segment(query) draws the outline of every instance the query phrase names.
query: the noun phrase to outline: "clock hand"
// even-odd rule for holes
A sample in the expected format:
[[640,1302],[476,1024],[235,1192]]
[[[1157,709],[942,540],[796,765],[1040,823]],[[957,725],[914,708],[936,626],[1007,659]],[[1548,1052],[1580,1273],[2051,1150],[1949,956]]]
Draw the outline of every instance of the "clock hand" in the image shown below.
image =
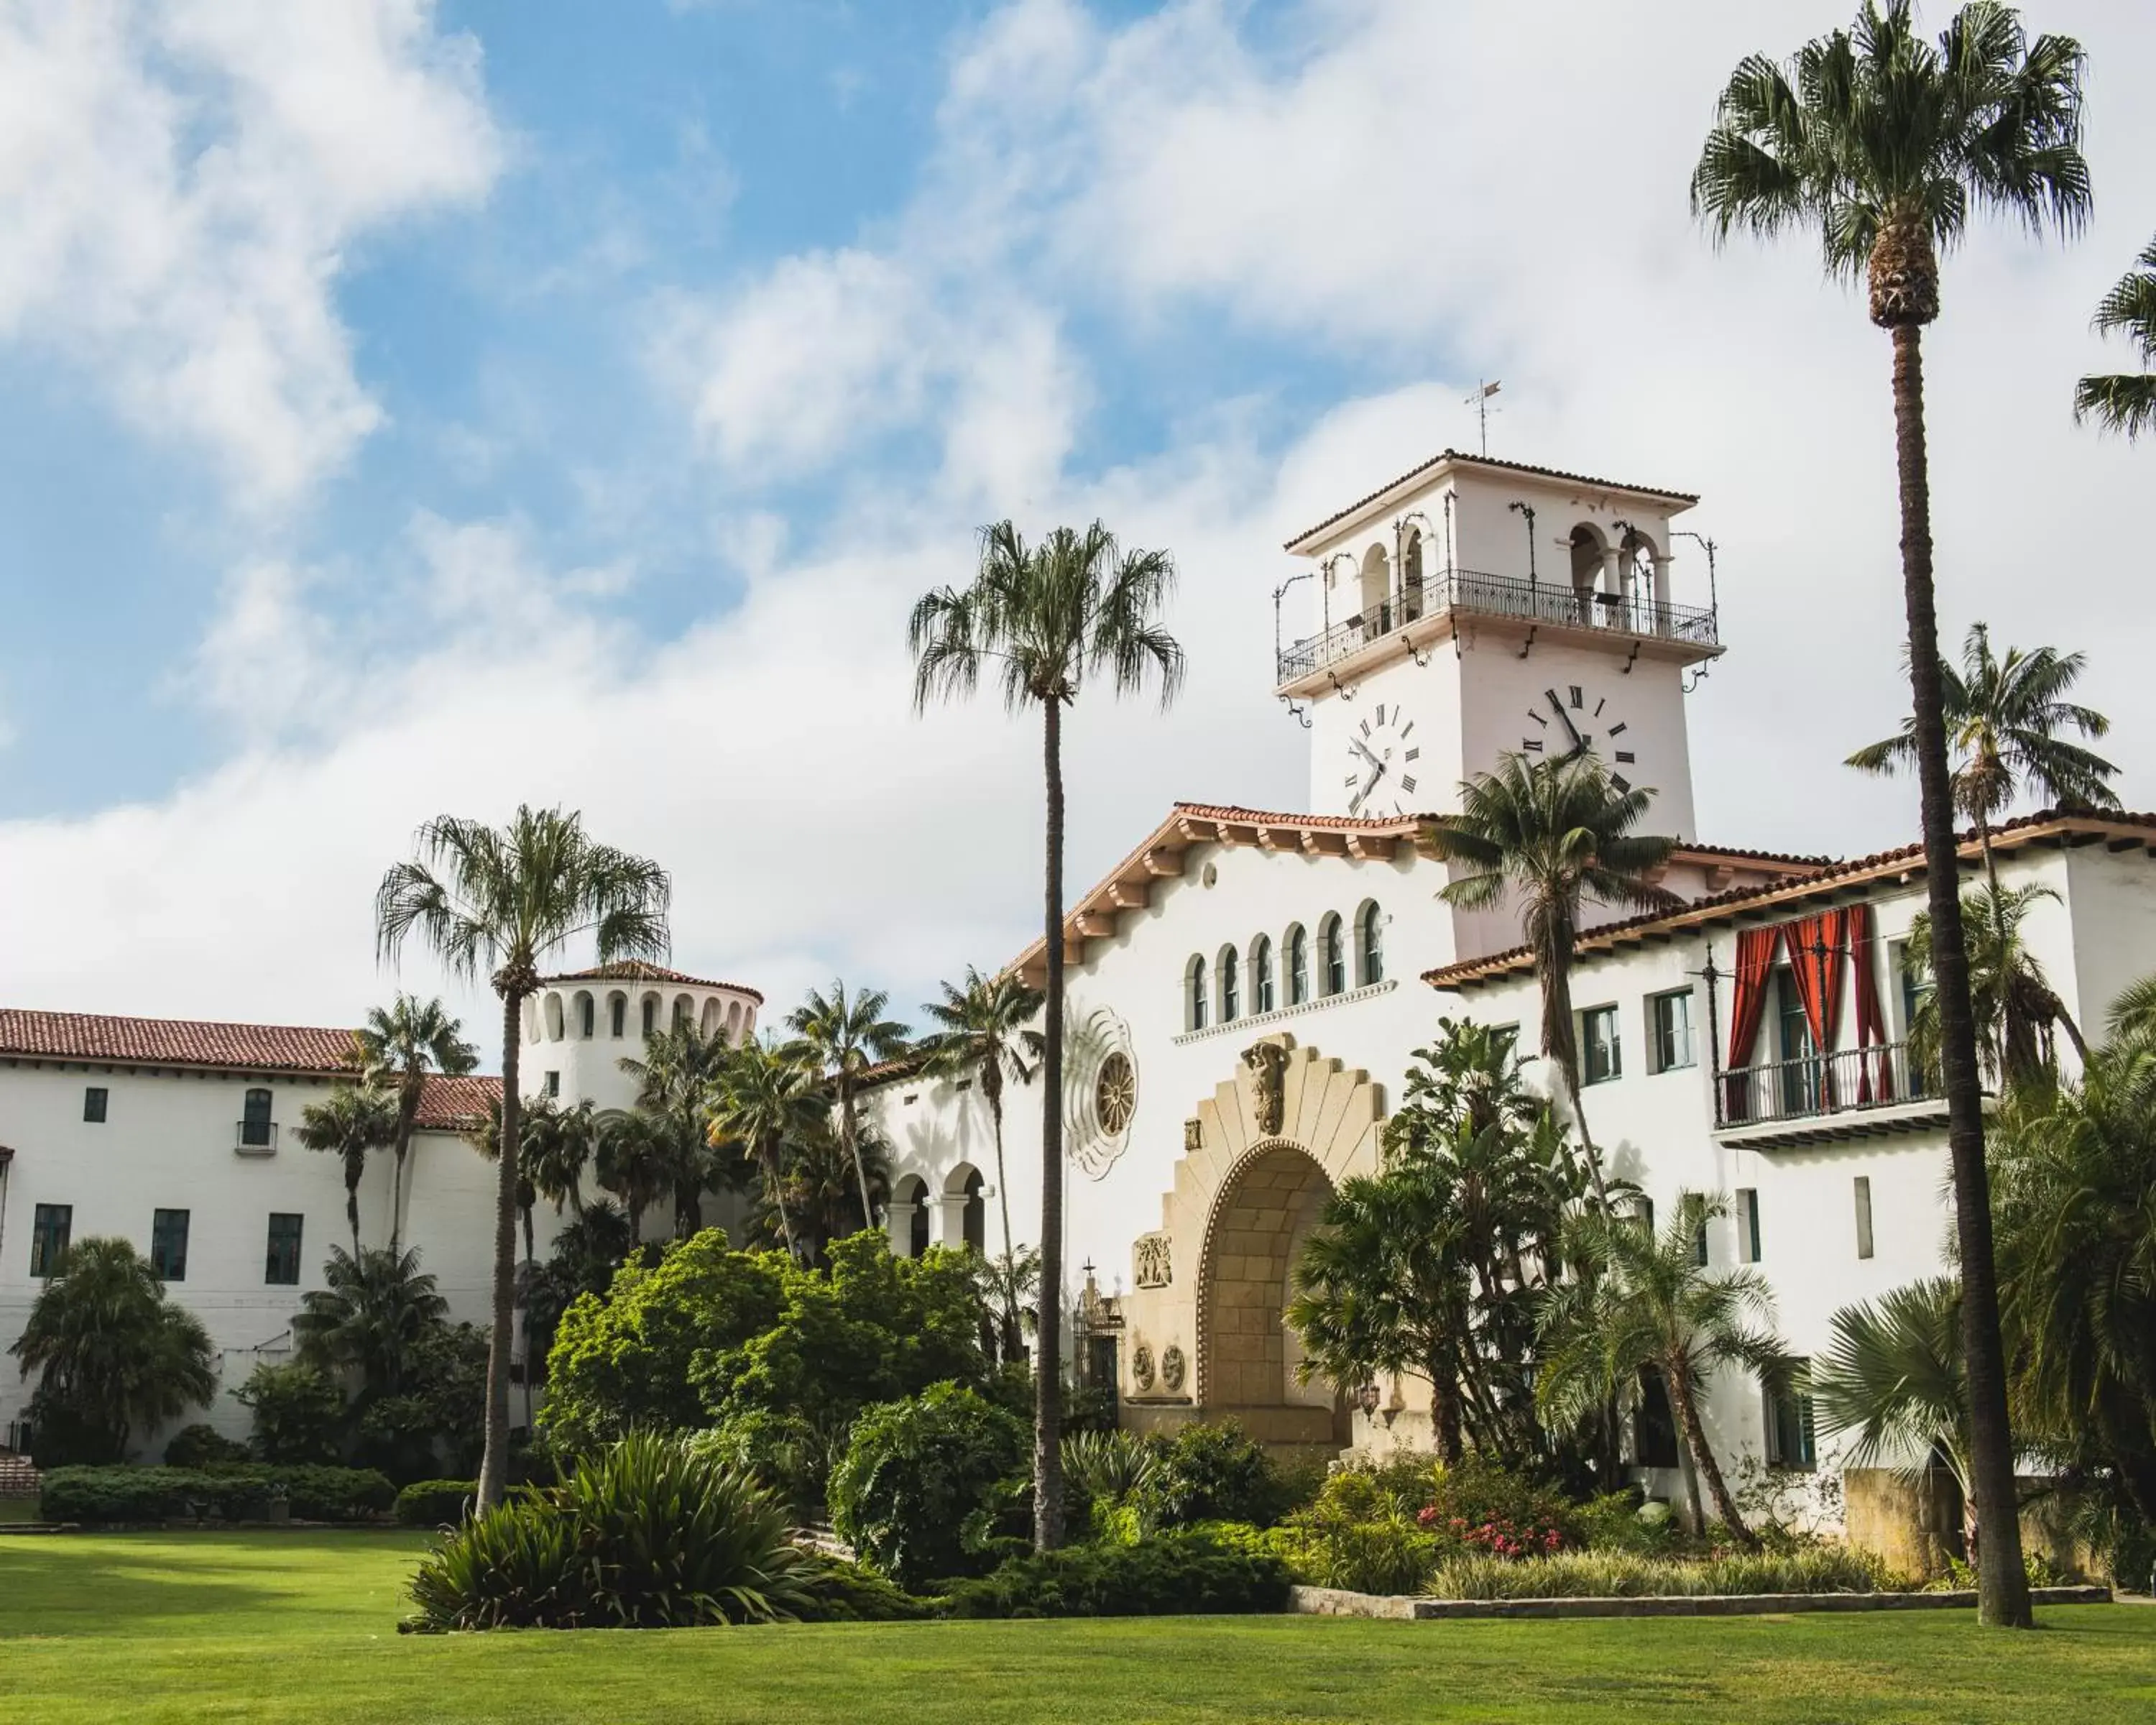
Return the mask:
[[1359,738],[1351,736],[1350,740],[1351,747],[1362,754],[1366,760],[1376,764],[1378,759]]
[[1568,711],[1553,688],[1545,690],[1546,696],[1577,747],[1584,747],[1584,741],[1574,722],[1570,719]]

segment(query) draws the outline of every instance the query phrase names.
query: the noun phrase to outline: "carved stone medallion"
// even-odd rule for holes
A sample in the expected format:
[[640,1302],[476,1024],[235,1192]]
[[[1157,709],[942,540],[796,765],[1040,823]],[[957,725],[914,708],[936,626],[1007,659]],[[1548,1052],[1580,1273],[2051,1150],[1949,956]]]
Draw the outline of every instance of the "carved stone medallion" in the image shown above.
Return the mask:
[[1260,1133],[1270,1137],[1281,1131],[1284,1112],[1284,1085],[1288,1051],[1276,1042],[1262,1041],[1245,1050],[1241,1060],[1251,1076],[1257,1125]]
[[1129,1028],[1112,1012],[1104,1008],[1095,1010],[1066,1034],[1065,1086],[1067,1153],[1074,1164],[1090,1178],[1102,1179],[1128,1147],[1137,1099],[1138,1076]]
[[1133,1245],[1133,1271],[1135,1285],[1141,1289],[1168,1286],[1172,1281],[1172,1240],[1166,1232],[1154,1231],[1138,1236]]
[[1156,1373],[1154,1358],[1150,1345],[1140,1341],[1134,1348],[1132,1358],[1132,1371],[1133,1381],[1141,1391],[1148,1391],[1153,1387]]
[[1171,1343],[1163,1352],[1159,1363],[1163,1385],[1170,1394],[1180,1392],[1187,1377],[1187,1359],[1179,1344]]

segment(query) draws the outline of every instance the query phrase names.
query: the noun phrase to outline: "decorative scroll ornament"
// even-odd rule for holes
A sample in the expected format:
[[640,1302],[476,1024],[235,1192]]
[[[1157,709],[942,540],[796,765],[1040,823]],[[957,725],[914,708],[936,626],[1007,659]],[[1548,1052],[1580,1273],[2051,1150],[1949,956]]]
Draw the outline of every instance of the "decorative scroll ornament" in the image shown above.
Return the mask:
[[1163,1353],[1160,1363],[1161,1377],[1163,1387],[1172,1394],[1179,1392],[1184,1384],[1188,1368],[1186,1358],[1178,1343],[1170,1343]]
[[1284,1113],[1284,1081],[1288,1056],[1286,1049],[1276,1041],[1260,1041],[1244,1051],[1241,1060],[1250,1074],[1257,1124],[1261,1136],[1271,1137],[1281,1132]]
[[1138,1097],[1136,1061],[1128,1028],[1113,1012],[1104,1007],[1095,1011],[1066,1037],[1065,1101],[1070,1160],[1083,1173],[1096,1181],[1104,1177],[1127,1148]]
[[1141,1391],[1149,1391],[1154,1385],[1156,1373],[1153,1354],[1149,1344],[1141,1342],[1136,1346],[1132,1357],[1132,1371],[1133,1381]]
[[1203,1147],[1203,1127],[1201,1119],[1194,1117],[1186,1119],[1183,1125],[1183,1147],[1185,1153],[1194,1153]]
[[1170,1236],[1163,1231],[1155,1231],[1139,1235],[1133,1245],[1134,1284],[1141,1289],[1168,1286],[1172,1281],[1172,1244]]

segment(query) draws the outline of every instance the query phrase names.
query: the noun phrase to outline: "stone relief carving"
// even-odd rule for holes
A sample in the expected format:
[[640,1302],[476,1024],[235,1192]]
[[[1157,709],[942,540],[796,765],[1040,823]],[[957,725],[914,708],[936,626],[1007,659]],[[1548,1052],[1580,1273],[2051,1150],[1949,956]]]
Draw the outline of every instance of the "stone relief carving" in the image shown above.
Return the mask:
[[1284,1084],[1288,1056],[1287,1050],[1275,1041],[1260,1041],[1244,1051],[1241,1060],[1250,1074],[1259,1132],[1265,1136],[1274,1136],[1281,1130],[1284,1111]]
[[1168,1286],[1172,1281],[1172,1243],[1170,1236],[1163,1231],[1155,1231],[1139,1235],[1133,1245],[1133,1271],[1135,1285],[1142,1289]]
[[1163,1352],[1160,1363],[1161,1378],[1164,1388],[1170,1393],[1178,1393],[1182,1389],[1187,1377],[1187,1359],[1179,1344],[1171,1343]]
[[1202,1120],[1194,1117],[1186,1119],[1183,1124],[1183,1147],[1186,1154],[1194,1153],[1203,1147],[1203,1132]]
[[1103,1178],[1128,1147],[1138,1095],[1138,1076],[1129,1027],[1109,1009],[1101,1007],[1066,1032],[1065,1095],[1067,1153],[1072,1163],[1091,1179]]
[[1152,1352],[1149,1344],[1141,1342],[1137,1344],[1132,1357],[1132,1372],[1134,1383],[1141,1391],[1149,1391],[1154,1385],[1156,1371]]

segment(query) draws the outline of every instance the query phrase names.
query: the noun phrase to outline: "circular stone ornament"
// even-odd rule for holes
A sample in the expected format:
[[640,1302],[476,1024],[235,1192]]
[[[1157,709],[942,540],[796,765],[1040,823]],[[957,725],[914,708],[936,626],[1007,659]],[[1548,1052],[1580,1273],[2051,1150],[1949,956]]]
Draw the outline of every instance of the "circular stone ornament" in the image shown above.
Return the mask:
[[1070,1127],[1066,1151],[1072,1163],[1091,1180],[1102,1179],[1128,1148],[1138,1096],[1138,1076],[1129,1027],[1111,1009],[1101,1007],[1091,1013],[1069,1034],[1066,1040],[1065,1117]]
[[1151,1390],[1155,1381],[1156,1373],[1153,1354],[1149,1344],[1140,1341],[1134,1350],[1132,1359],[1132,1379],[1141,1390]]
[[1170,1393],[1180,1392],[1187,1376],[1187,1360],[1178,1343],[1170,1343],[1163,1352],[1161,1360],[1161,1375],[1163,1386]]

